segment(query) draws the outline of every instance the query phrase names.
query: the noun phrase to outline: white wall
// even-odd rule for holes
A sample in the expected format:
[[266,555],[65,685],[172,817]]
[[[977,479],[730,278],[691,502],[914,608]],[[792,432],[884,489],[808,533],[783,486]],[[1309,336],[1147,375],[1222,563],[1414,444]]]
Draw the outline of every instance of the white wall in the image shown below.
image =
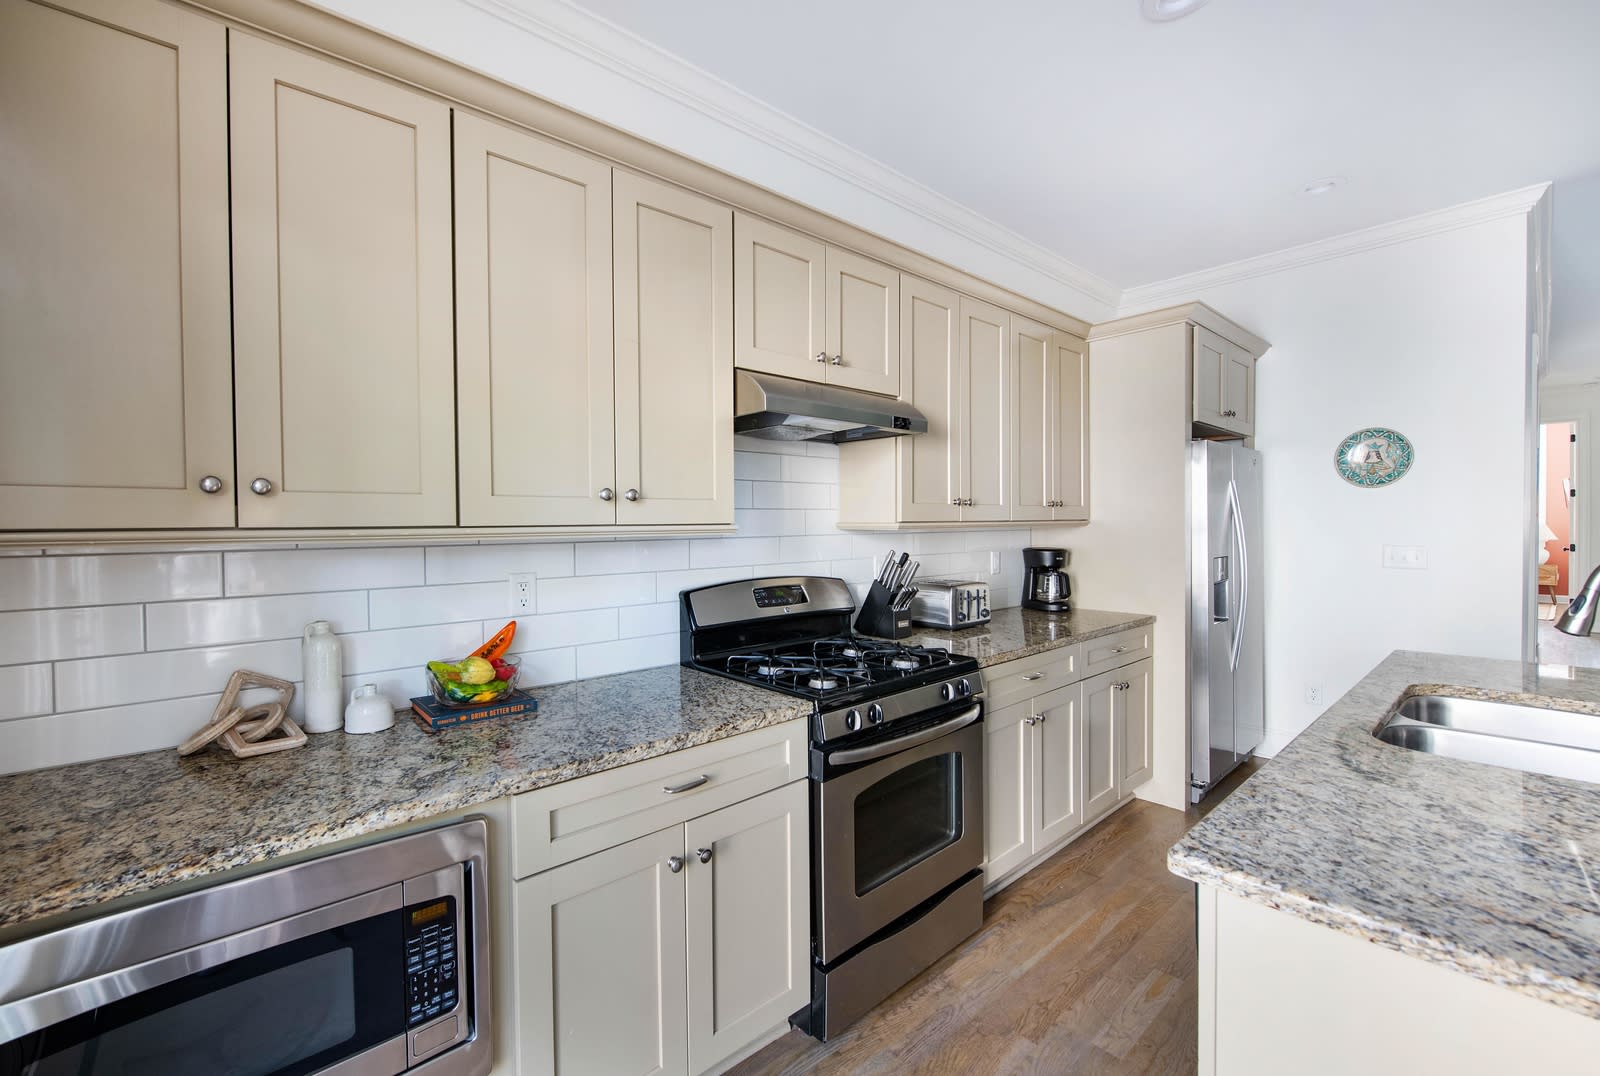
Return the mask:
[[[1526,216],[1513,216],[1199,290],[1192,295],[1267,339],[1273,346],[1257,366],[1257,447],[1264,454],[1267,726],[1266,755],[1283,746],[1393,649],[1406,648],[1515,659],[1521,654],[1524,604],[1525,416],[1527,405]],[[1409,475],[1388,488],[1365,490],[1345,484],[1334,471],[1335,448],[1346,435],[1366,425],[1391,426],[1412,439],[1417,459]],[[1429,568],[1421,571],[1384,569],[1380,558],[1383,544],[1425,546]],[[1310,686],[1322,688],[1323,704],[1305,701]],[[1078,575],[1091,577],[1096,566],[1078,561]]]
[[[916,553],[925,577],[955,574],[990,580],[996,606],[1016,605],[1027,529],[857,536],[837,530],[837,448],[739,438],[736,458],[736,537],[463,544],[431,547],[297,548],[291,545],[227,550],[86,554],[81,550],[34,550],[0,557],[0,773],[174,746],[206,721],[228,676],[238,667],[300,680],[299,637],[306,621],[328,618],[342,638],[346,686],[374,681],[396,706],[424,692],[423,663],[467,654],[509,619],[508,573],[537,574],[535,615],[521,615],[513,652],[523,657],[524,681],[537,685],[678,662],[678,592],[684,588],[760,575],[802,573],[843,576],[861,591],[874,575],[874,562],[890,547]],[[990,552],[999,552],[1000,572],[989,577]]]

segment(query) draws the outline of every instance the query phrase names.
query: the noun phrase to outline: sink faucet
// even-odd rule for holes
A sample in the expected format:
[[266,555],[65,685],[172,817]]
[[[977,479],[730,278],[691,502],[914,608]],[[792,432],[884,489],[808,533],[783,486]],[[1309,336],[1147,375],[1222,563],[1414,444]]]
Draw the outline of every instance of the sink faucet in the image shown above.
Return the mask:
[[1590,634],[1600,608],[1600,564],[1591,571],[1579,593],[1573,598],[1565,611],[1556,622],[1555,627],[1566,634],[1577,636],[1586,636]]

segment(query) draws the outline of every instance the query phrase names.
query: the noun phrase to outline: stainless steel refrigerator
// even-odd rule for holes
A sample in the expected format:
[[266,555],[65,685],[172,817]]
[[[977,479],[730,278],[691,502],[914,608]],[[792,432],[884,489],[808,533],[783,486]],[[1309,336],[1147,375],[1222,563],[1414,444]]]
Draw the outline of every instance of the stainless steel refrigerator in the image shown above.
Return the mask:
[[1262,482],[1260,454],[1234,441],[1193,441],[1190,456],[1190,620],[1189,633],[1191,801],[1196,802],[1258,747],[1264,736],[1264,653],[1262,573]]

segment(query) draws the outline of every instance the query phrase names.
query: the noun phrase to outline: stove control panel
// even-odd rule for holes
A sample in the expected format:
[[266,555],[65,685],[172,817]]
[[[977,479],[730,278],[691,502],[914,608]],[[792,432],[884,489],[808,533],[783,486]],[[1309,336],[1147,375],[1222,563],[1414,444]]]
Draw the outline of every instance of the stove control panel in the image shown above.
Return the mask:
[[762,586],[754,588],[753,595],[757,608],[784,607],[808,603],[809,599],[803,585],[797,584]]
[[975,671],[960,676],[899,691],[864,706],[844,707],[823,711],[815,719],[820,741],[827,742],[871,728],[921,716],[927,712],[957,700],[974,698],[982,693],[984,686],[982,674]]

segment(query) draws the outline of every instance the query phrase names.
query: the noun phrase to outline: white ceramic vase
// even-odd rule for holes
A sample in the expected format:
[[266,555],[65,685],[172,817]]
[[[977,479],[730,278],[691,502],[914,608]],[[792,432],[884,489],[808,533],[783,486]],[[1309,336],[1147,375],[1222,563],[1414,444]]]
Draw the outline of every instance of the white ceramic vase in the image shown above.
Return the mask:
[[320,620],[309,623],[303,633],[302,646],[304,709],[304,732],[321,733],[339,730],[342,726],[342,714],[344,701],[340,643],[329,622]]

